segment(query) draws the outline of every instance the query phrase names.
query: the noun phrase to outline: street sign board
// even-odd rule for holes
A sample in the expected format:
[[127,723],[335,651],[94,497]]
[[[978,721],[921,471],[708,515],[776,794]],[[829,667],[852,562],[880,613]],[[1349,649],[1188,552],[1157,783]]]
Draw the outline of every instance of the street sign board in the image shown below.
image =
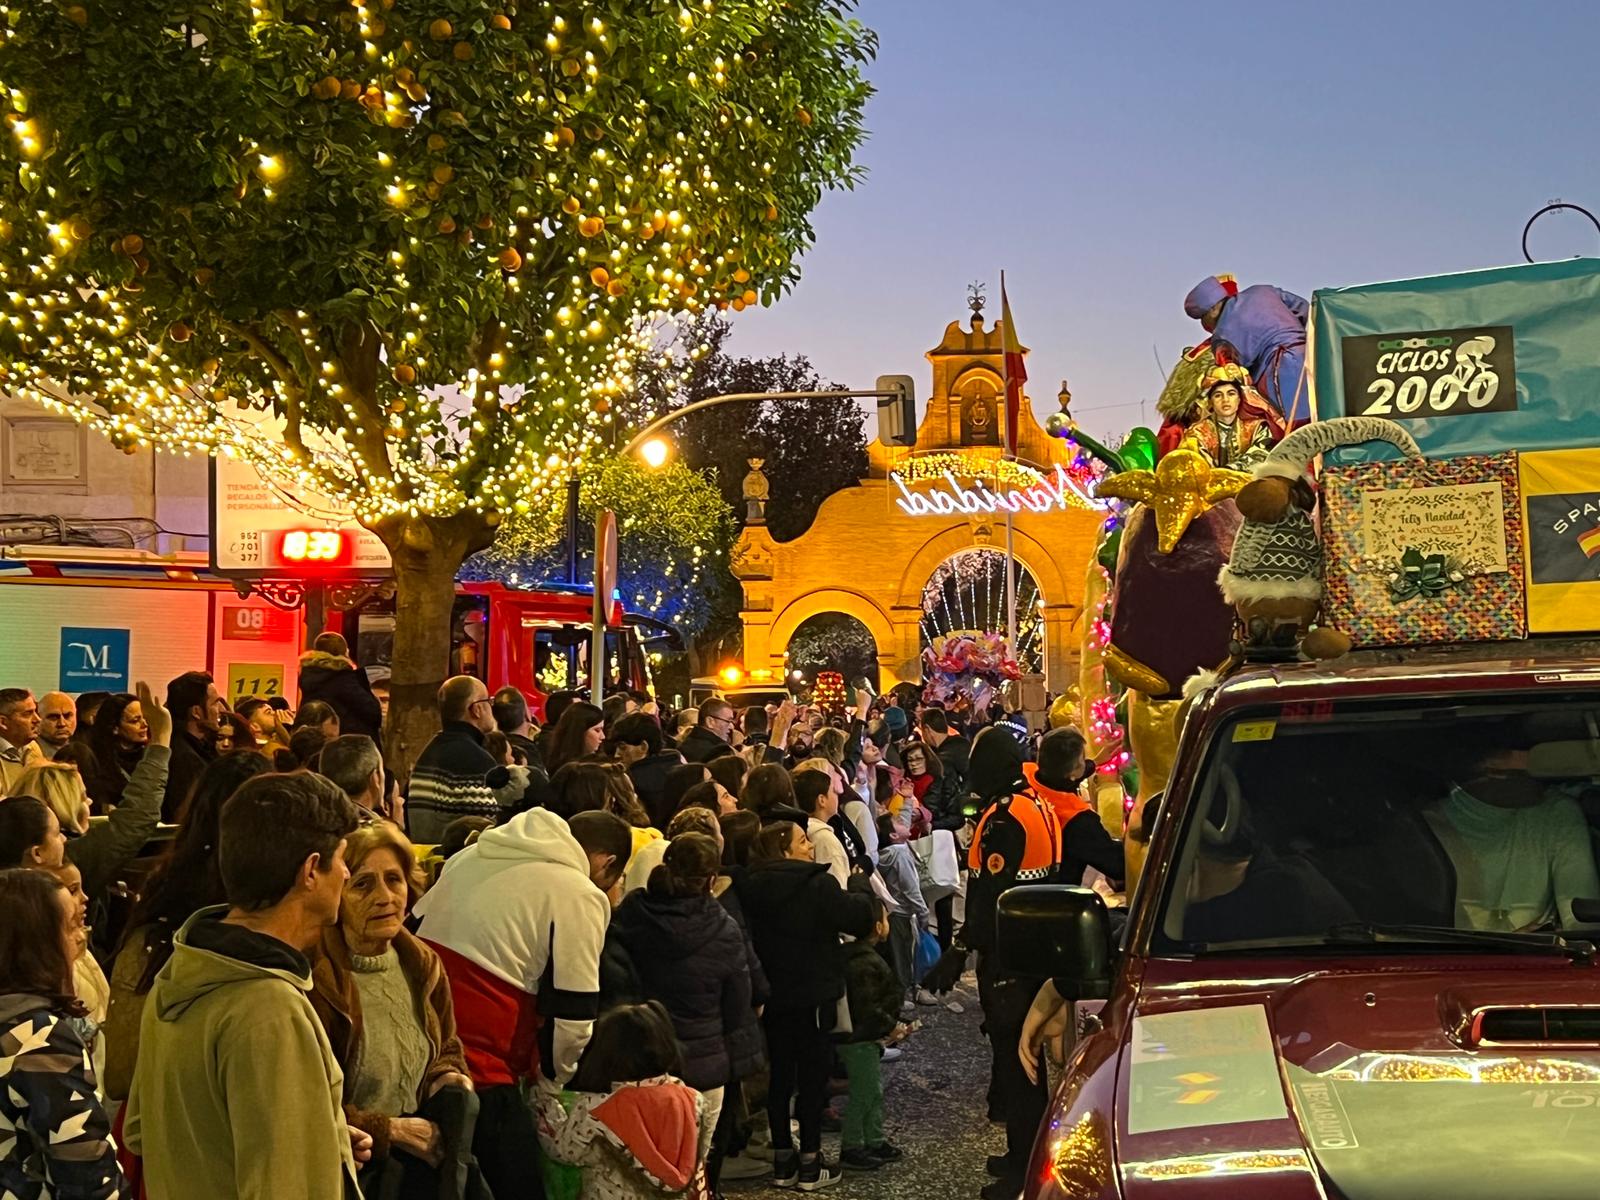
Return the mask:
[[336,503],[311,491],[294,492],[264,479],[249,462],[221,456],[212,460],[210,493],[212,569],[219,574],[247,578],[272,575],[315,576],[328,578],[385,576],[391,572],[391,560],[385,545]]

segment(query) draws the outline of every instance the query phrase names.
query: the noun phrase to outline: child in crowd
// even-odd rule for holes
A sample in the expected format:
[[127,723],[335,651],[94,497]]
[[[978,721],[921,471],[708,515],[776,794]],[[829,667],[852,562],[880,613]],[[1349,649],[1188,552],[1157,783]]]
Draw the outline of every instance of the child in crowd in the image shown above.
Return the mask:
[[581,1200],[657,1200],[664,1197],[692,1197],[703,1190],[702,1176],[713,1130],[705,1118],[704,1098],[676,1077],[681,1068],[681,1053],[669,1014],[658,1001],[613,1008],[598,1020],[568,1094],[547,1086],[539,1094],[539,1134],[544,1151],[557,1162],[582,1168]]
[[849,1091],[842,1122],[841,1165],[849,1170],[870,1171],[902,1157],[902,1152],[885,1140],[883,1129],[883,1093],[880,1065],[882,1050],[879,1041],[892,1033],[897,1023],[904,994],[896,977],[877,949],[890,935],[889,913],[882,901],[874,898],[875,924],[870,937],[849,943],[845,949],[845,973],[852,1031],[837,1049],[847,1072]]
[[909,845],[897,839],[894,818],[885,813],[878,817],[879,837],[879,875],[895,905],[890,912],[890,936],[885,949],[905,996],[912,997],[915,989],[915,945],[919,932],[927,928],[929,919],[928,906],[923,896],[914,854]]

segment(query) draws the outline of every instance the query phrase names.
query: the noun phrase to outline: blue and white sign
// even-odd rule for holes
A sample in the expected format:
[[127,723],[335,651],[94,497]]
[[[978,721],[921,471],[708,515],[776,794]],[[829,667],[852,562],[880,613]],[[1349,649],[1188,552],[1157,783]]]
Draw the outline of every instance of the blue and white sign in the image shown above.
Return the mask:
[[63,692],[76,693],[94,690],[126,693],[129,687],[130,631],[126,628],[62,627],[60,632],[59,687]]

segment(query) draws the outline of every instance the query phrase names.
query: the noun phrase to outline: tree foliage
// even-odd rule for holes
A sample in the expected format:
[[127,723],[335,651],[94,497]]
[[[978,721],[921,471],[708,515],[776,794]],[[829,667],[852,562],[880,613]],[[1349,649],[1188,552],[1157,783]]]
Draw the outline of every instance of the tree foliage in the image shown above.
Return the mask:
[[312,489],[352,508],[390,541],[400,536],[392,519],[525,508],[605,439],[619,342],[638,314],[770,301],[793,283],[822,191],[853,184],[873,36],[849,15],[850,0],[602,0],[428,0],[16,0],[0,9],[0,86],[9,100],[8,130],[0,132],[0,282],[12,298],[0,334],[4,386],[89,419],[123,443],[241,455],[282,485]]
[[[684,463],[714,473],[722,493],[742,522],[746,514],[741,490],[751,456],[763,456],[772,495],[765,512],[770,533],[779,541],[791,540],[808,529],[821,503],[836,491],[857,485],[867,470],[864,415],[856,400],[822,400],[733,403],[689,414],[671,427]],[[648,416],[712,396],[748,393],[841,390],[845,385],[824,380],[803,355],[740,359],[727,351],[733,333],[724,318],[711,314],[680,322],[674,334],[663,340],[664,350],[640,362],[634,396],[623,405],[623,420],[641,422]]]
[[[613,457],[591,463],[580,477],[580,577],[593,578],[593,528],[600,512],[608,509],[618,514],[620,591],[629,611],[649,615],[690,636],[704,629],[728,577],[728,557],[735,531],[733,515],[715,484],[702,474],[678,463],[654,473],[631,461]],[[564,575],[566,559],[565,511],[563,506],[550,506],[508,519],[492,547],[469,560],[462,573],[467,578],[494,578],[516,583],[554,580]]]
[[813,678],[818,671],[829,670],[838,671],[850,682],[864,675],[876,685],[878,674],[878,649],[871,633],[858,619],[841,613],[822,613],[808,619],[799,626],[790,640],[788,648],[790,666]]

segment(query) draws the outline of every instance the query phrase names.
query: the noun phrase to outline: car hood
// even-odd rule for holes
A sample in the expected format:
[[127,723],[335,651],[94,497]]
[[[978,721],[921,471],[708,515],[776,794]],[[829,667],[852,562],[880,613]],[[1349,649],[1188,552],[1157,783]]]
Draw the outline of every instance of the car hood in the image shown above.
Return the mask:
[[1238,1197],[1336,1197],[1353,1200],[1441,1197],[1458,1200],[1524,1195],[1556,1200],[1596,1195],[1594,1147],[1600,1140],[1600,1046],[1594,1041],[1491,1042],[1480,1014],[1600,1004],[1595,968],[1556,960],[1474,956],[1356,959],[1291,965],[1248,960],[1147,963],[1136,1015],[1123,1026],[1118,1083],[1118,1165],[1128,1200],[1181,1194]]

